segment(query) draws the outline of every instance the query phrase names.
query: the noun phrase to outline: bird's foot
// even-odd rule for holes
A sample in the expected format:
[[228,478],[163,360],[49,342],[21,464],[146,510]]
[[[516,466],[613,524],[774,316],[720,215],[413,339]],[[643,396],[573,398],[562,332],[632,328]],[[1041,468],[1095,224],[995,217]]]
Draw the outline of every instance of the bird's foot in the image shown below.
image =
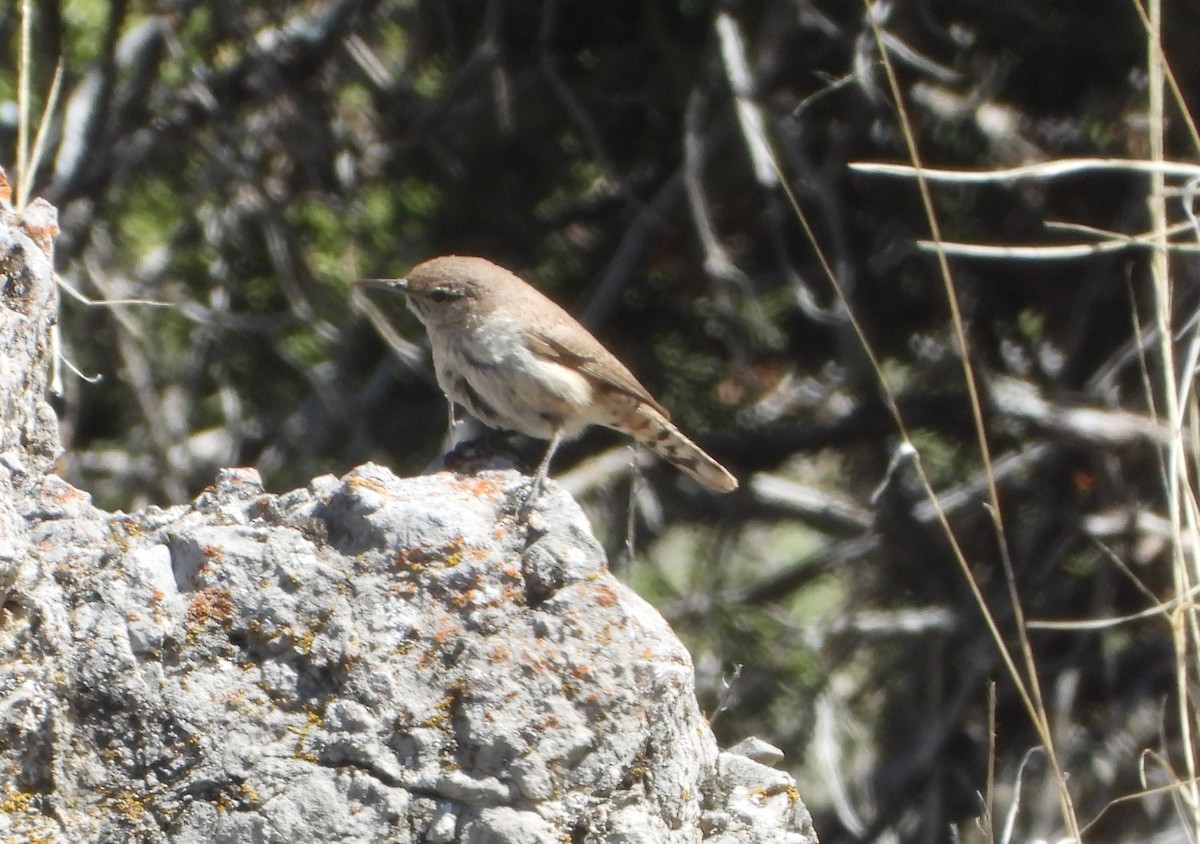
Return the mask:
[[545,491],[545,485],[540,477],[535,476],[530,483],[527,490],[522,495],[522,502],[518,508],[517,513],[517,521],[525,524],[537,501]]
[[493,468],[520,465],[521,459],[519,453],[511,447],[507,432],[498,432],[486,428],[480,436],[459,442],[454,448],[440,456],[431,466],[429,471],[447,468],[455,471],[474,472],[481,468]]

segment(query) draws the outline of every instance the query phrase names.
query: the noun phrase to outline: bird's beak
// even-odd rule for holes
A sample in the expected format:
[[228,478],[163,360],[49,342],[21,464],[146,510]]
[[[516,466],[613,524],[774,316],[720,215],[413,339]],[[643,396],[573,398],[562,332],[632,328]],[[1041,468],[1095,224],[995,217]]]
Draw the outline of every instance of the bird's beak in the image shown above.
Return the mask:
[[368,289],[383,290],[398,293],[408,293],[408,284],[407,279],[403,278],[384,279],[374,278],[370,279],[363,279],[356,282],[356,286],[361,288]]

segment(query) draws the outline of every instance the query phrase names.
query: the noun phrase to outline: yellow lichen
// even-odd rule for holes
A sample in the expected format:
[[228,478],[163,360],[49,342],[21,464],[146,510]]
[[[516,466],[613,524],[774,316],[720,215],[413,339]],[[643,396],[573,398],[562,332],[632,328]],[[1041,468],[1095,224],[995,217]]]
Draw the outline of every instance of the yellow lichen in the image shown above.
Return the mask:
[[4,798],[0,802],[0,813],[11,814],[17,814],[31,811],[30,805],[36,793],[16,789],[9,783],[4,783]]
[[312,753],[304,749],[304,745],[312,728],[319,725],[321,720],[320,714],[312,710],[307,710],[306,721],[302,727],[288,727],[289,731],[297,734],[297,741],[292,754],[293,758],[316,763],[319,759]]
[[150,800],[149,795],[140,795],[129,789],[123,789],[115,795],[110,802],[114,810],[120,814],[132,820],[138,819],[142,817]]

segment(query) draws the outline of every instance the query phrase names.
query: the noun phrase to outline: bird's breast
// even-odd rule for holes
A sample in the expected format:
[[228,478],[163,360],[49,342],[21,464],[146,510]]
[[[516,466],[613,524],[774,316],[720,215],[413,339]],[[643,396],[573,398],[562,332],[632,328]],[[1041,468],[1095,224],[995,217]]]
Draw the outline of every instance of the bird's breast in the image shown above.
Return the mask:
[[431,332],[435,370],[439,384],[450,399],[468,409],[472,414],[491,427],[513,430],[532,436],[548,439],[558,431],[571,435],[590,423],[593,386],[586,377],[571,367],[536,355],[526,345],[524,329],[512,320],[492,319],[488,323],[453,332]]

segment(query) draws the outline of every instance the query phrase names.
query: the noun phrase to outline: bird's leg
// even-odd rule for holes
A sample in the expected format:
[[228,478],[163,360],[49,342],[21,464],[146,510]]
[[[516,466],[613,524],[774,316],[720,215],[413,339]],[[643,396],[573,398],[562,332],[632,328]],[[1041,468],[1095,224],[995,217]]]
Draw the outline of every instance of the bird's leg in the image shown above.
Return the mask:
[[442,449],[442,454],[448,454],[452,451],[456,444],[458,422],[455,403],[448,399],[448,427],[447,432]]
[[545,455],[538,467],[526,497],[518,512],[518,517],[523,520],[527,515],[532,505],[540,495],[547,479],[550,465],[553,456],[563,438],[563,432],[561,428],[556,430],[550,442]]

